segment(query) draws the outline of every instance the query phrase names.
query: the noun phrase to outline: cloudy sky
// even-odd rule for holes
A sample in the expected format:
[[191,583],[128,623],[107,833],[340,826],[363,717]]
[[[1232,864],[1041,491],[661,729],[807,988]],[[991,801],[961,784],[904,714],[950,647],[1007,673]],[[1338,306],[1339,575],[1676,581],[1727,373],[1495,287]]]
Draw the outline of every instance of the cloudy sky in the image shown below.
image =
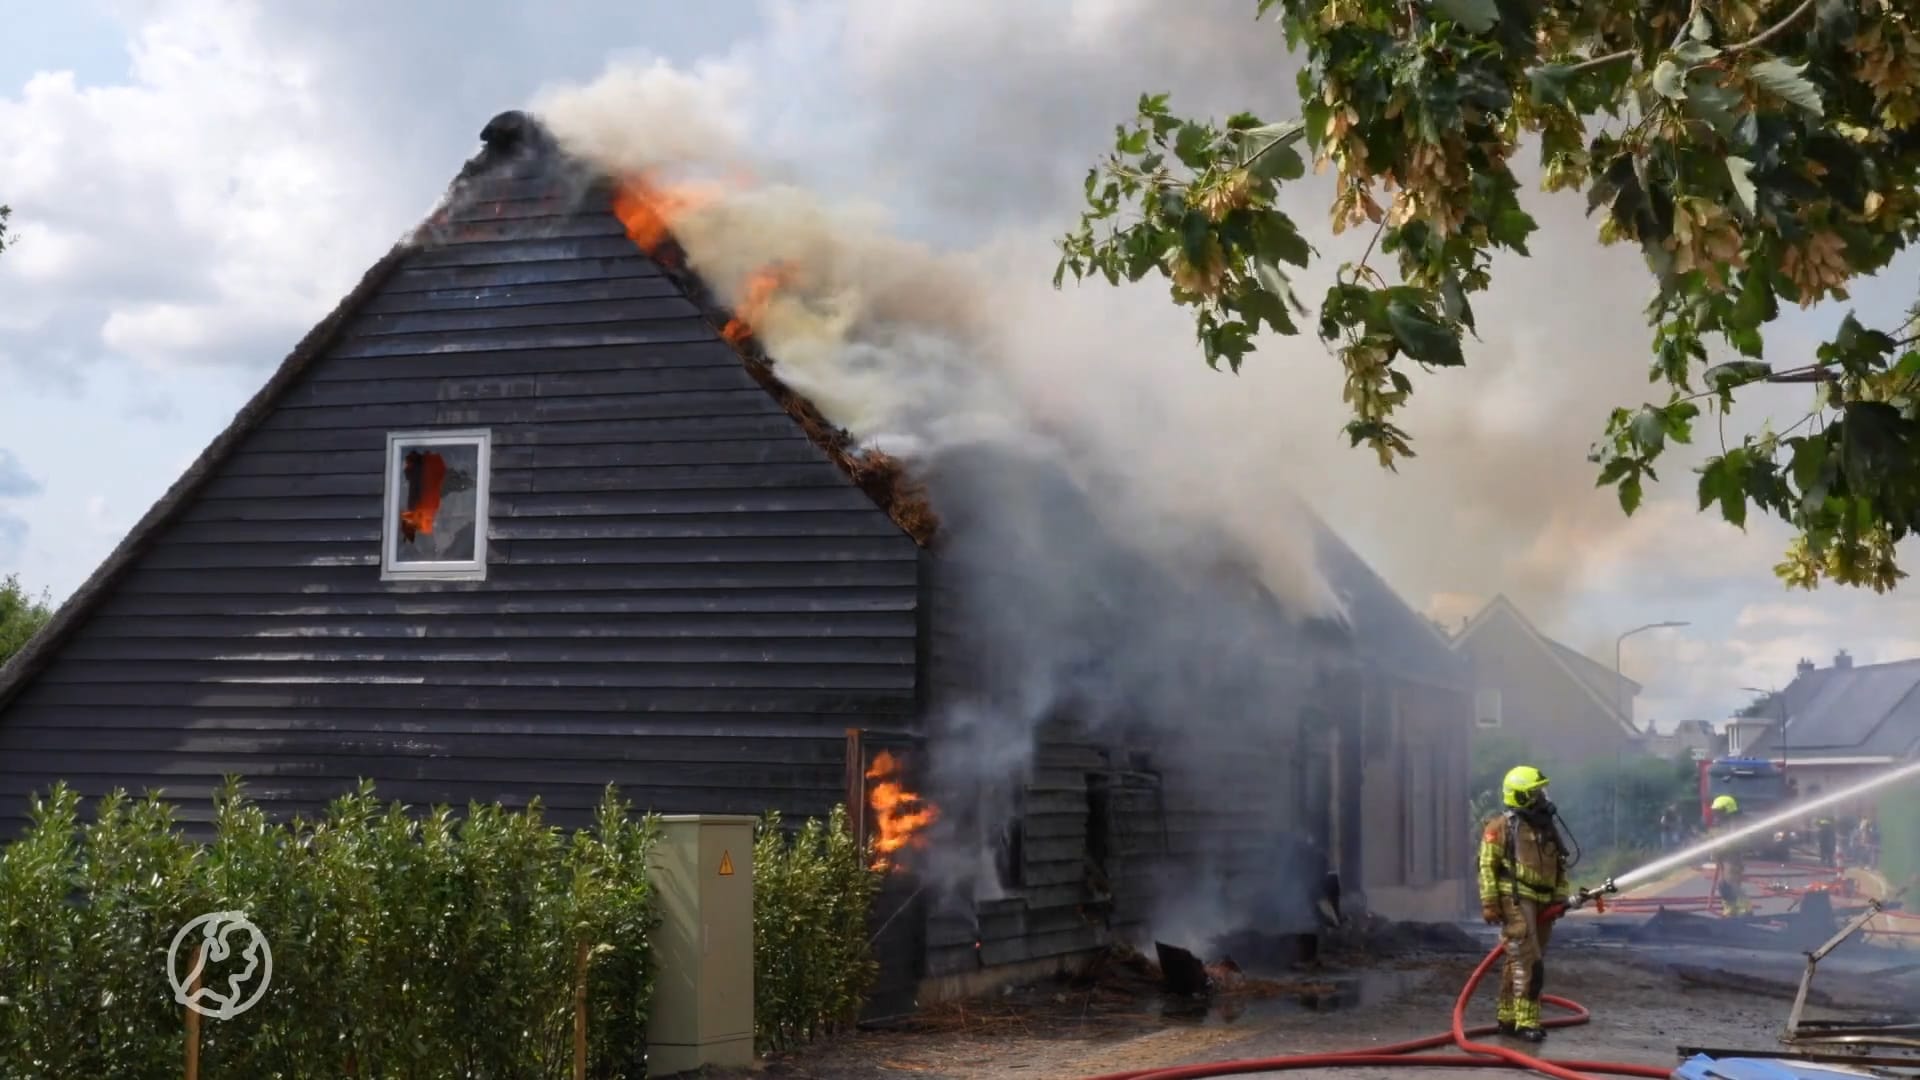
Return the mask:
[[[867,0],[636,0],[528,5],[481,0],[301,5],[189,0],[8,4],[0,12],[0,201],[14,206],[18,245],[0,258],[0,569],[60,598],[77,586],[310,326],[438,197],[491,115],[609,70],[669,65],[724,98],[766,165],[817,189],[883,206],[902,233],[946,249],[992,250],[1004,273],[1031,276],[1033,291],[1014,311],[1098,358],[1100,368],[1061,361],[1063,387],[1094,385],[1176,435],[1141,445],[1216,462],[1223,483],[1285,483],[1303,494],[1416,605],[1451,623],[1503,590],[1567,643],[1610,663],[1615,634],[1646,621],[1688,620],[1688,629],[1631,639],[1624,666],[1649,685],[1642,720],[1719,719],[1748,696],[1739,688],[1784,683],[1796,658],[1848,649],[1863,663],[1920,655],[1920,601],[1837,590],[1788,595],[1770,576],[1785,530],[1761,524],[1744,533],[1694,513],[1686,460],[1631,522],[1594,486],[1584,453],[1610,408],[1645,396],[1647,277],[1632,252],[1598,249],[1577,201],[1537,199],[1535,259],[1500,263],[1469,370],[1428,381],[1409,417],[1421,457],[1389,476],[1337,437],[1341,409],[1335,365],[1310,339],[1271,342],[1237,378],[1201,366],[1184,319],[1156,289],[1049,291],[1048,239],[1072,223],[1079,178],[1141,89],[1167,89],[1193,111],[1287,110],[1292,85],[1278,30],[1251,23],[1251,0],[979,0],[969,4]],[[1912,299],[1893,284],[1920,271],[1911,259],[1856,292],[1854,307],[1885,324]],[[1804,395],[1779,388],[1728,419],[1728,436],[1804,412]],[[1797,314],[1776,337],[1782,359],[1829,332],[1841,310]],[[1324,234],[1325,192],[1308,183],[1292,205],[1331,259],[1343,246]]]

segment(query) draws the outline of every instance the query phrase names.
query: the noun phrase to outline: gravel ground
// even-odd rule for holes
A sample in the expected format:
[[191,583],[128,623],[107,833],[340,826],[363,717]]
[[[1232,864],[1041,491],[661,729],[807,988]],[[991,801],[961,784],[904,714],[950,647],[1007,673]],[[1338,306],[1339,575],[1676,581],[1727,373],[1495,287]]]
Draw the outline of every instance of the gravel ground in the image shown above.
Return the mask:
[[[1290,991],[1283,997],[1241,996],[1199,1018],[1173,1015],[1142,980],[1106,978],[1095,987],[1040,987],[991,1001],[930,1011],[910,1029],[855,1033],[762,1064],[750,1075],[787,1080],[974,1080],[996,1076],[1072,1080],[1114,1071],[1206,1061],[1361,1048],[1424,1036],[1446,1029],[1453,999],[1478,957],[1458,956],[1416,958],[1334,973],[1349,1001],[1338,1007],[1308,1008]],[[1545,1045],[1554,1057],[1627,1061],[1671,1068],[1677,1045],[1768,1047],[1776,1045],[1789,1005],[1774,998],[1696,986],[1686,987],[1657,967],[1657,957],[1576,944],[1549,955],[1549,990],[1582,1001],[1594,1014],[1590,1024],[1556,1031]],[[1306,1070],[1291,1075],[1336,1076],[1358,1080],[1414,1075],[1413,1069]],[[1512,1077],[1511,1070],[1448,1070],[1451,1077]],[[1492,1018],[1492,990],[1486,987],[1476,1010],[1481,1022]]]

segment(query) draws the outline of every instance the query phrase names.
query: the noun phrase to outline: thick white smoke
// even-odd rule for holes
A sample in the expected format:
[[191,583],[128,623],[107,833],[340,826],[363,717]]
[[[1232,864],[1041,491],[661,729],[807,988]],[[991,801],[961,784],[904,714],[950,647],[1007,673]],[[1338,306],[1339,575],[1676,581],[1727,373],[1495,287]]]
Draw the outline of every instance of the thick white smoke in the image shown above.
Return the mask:
[[[1214,468],[1214,455],[1233,435],[1185,416],[1155,415],[1156,382],[1125,385],[1137,366],[1114,364],[1104,378],[1095,367],[1116,342],[1104,335],[1071,340],[1051,329],[1045,304],[1036,304],[1034,251],[990,247],[947,255],[897,237],[879,208],[825,199],[795,186],[757,181],[779,163],[754,161],[726,99],[727,88],[658,65],[641,69],[615,68],[592,85],[544,94],[534,109],[566,148],[608,172],[700,192],[670,223],[692,269],[736,308],[758,275],[779,267],[783,282],[752,321],[783,379],[857,439],[915,464],[952,448],[981,441],[1036,449],[1045,446],[1077,474],[1089,466],[1113,471],[1120,480],[1107,507],[1154,540],[1157,522],[1200,522],[1231,537],[1288,609],[1300,617],[1338,615],[1340,602],[1317,573],[1311,528],[1290,494],[1256,463],[1227,472]],[[1153,435],[1126,445],[1110,445],[1112,432],[1134,426]],[[1113,406],[1130,401],[1138,411],[1116,426]],[[1191,447],[1190,454],[1164,454],[1168,445]]]
[[[546,94],[533,109],[565,148],[614,176],[642,179],[659,198],[690,268],[752,324],[781,378],[862,443],[898,458],[926,485],[943,524],[940,571],[954,598],[935,618],[968,642],[964,693],[948,694],[934,725],[933,794],[953,809],[924,869],[942,886],[971,884],[980,899],[998,889],[986,857],[993,834],[1013,812],[1045,731],[1067,714],[1092,723],[1145,725],[1129,743],[1152,748],[1170,783],[1198,791],[1255,747],[1277,755],[1309,690],[1283,626],[1344,617],[1343,602],[1319,570],[1314,519],[1241,438],[1198,412],[1167,409],[1154,367],[1114,353],[1130,346],[1110,328],[1083,328],[1059,320],[1045,251],[1002,243],[943,253],[900,238],[879,210],[775,181],[780,163],[756,160],[726,101],[727,86],[656,67],[616,71],[586,87]],[[1294,826],[1288,783],[1261,777],[1248,782],[1273,796],[1246,835],[1290,835]],[[1262,904],[1285,890],[1277,850],[1254,860],[1269,873]],[[1198,376],[1184,356],[1165,356],[1163,369]],[[1274,433],[1250,426],[1238,432],[1268,442]]]

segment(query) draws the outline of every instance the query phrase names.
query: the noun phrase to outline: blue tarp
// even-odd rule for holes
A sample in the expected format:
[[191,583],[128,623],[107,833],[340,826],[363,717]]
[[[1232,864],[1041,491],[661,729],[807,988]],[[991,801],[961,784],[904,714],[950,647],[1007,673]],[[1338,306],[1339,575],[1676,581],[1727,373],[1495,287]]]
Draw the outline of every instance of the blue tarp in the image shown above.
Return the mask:
[[1875,1074],[1844,1066],[1815,1064],[1772,1059],[1735,1058],[1716,1060],[1697,1054],[1679,1066],[1672,1074],[1673,1080],[1841,1080],[1845,1078],[1871,1077]]

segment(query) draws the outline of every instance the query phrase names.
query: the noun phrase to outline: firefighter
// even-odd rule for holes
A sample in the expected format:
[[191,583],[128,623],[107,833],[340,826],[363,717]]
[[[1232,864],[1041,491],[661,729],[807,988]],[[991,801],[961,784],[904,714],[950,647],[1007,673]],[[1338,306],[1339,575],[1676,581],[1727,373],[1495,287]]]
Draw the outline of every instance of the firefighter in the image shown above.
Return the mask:
[[1835,821],[1829,816],[1824,815],[1816,819],[1815,826],[1819,856],[1822,865],[1828,868],[1834,868],[1837,839]]
[[[1719,882],[1718,889],[1724,905],[1724,914],[1730,917],[1739,917],[1752,913],[1742,889],[1744,870],[1744,854],[1736,844],[1728,844],[1716,849],[1715,856]],[[1732,795],[1720,795],[1711,804],[1716,832],[1724,834],[1735,829],[1740,811],[1737,800]]]
[[1507,772],[1502,787],[1504,810],[1483,823],[1479,856],[1479,887],[1484,921],[1502,927],[1505,955],[1499,991],[1497,1020],[1502,1033],[1537,1043],[1546,1037],[1541,1023],[1540,1000],[1544,977],[1544,955],[1551,929],[1541,916],[1550,906],[1567,901],[1570,891],[1566,875],[1567,848],[1555,824],[1554,807],[1547,794],[1548,778],[1534,766],[1520,765]]

